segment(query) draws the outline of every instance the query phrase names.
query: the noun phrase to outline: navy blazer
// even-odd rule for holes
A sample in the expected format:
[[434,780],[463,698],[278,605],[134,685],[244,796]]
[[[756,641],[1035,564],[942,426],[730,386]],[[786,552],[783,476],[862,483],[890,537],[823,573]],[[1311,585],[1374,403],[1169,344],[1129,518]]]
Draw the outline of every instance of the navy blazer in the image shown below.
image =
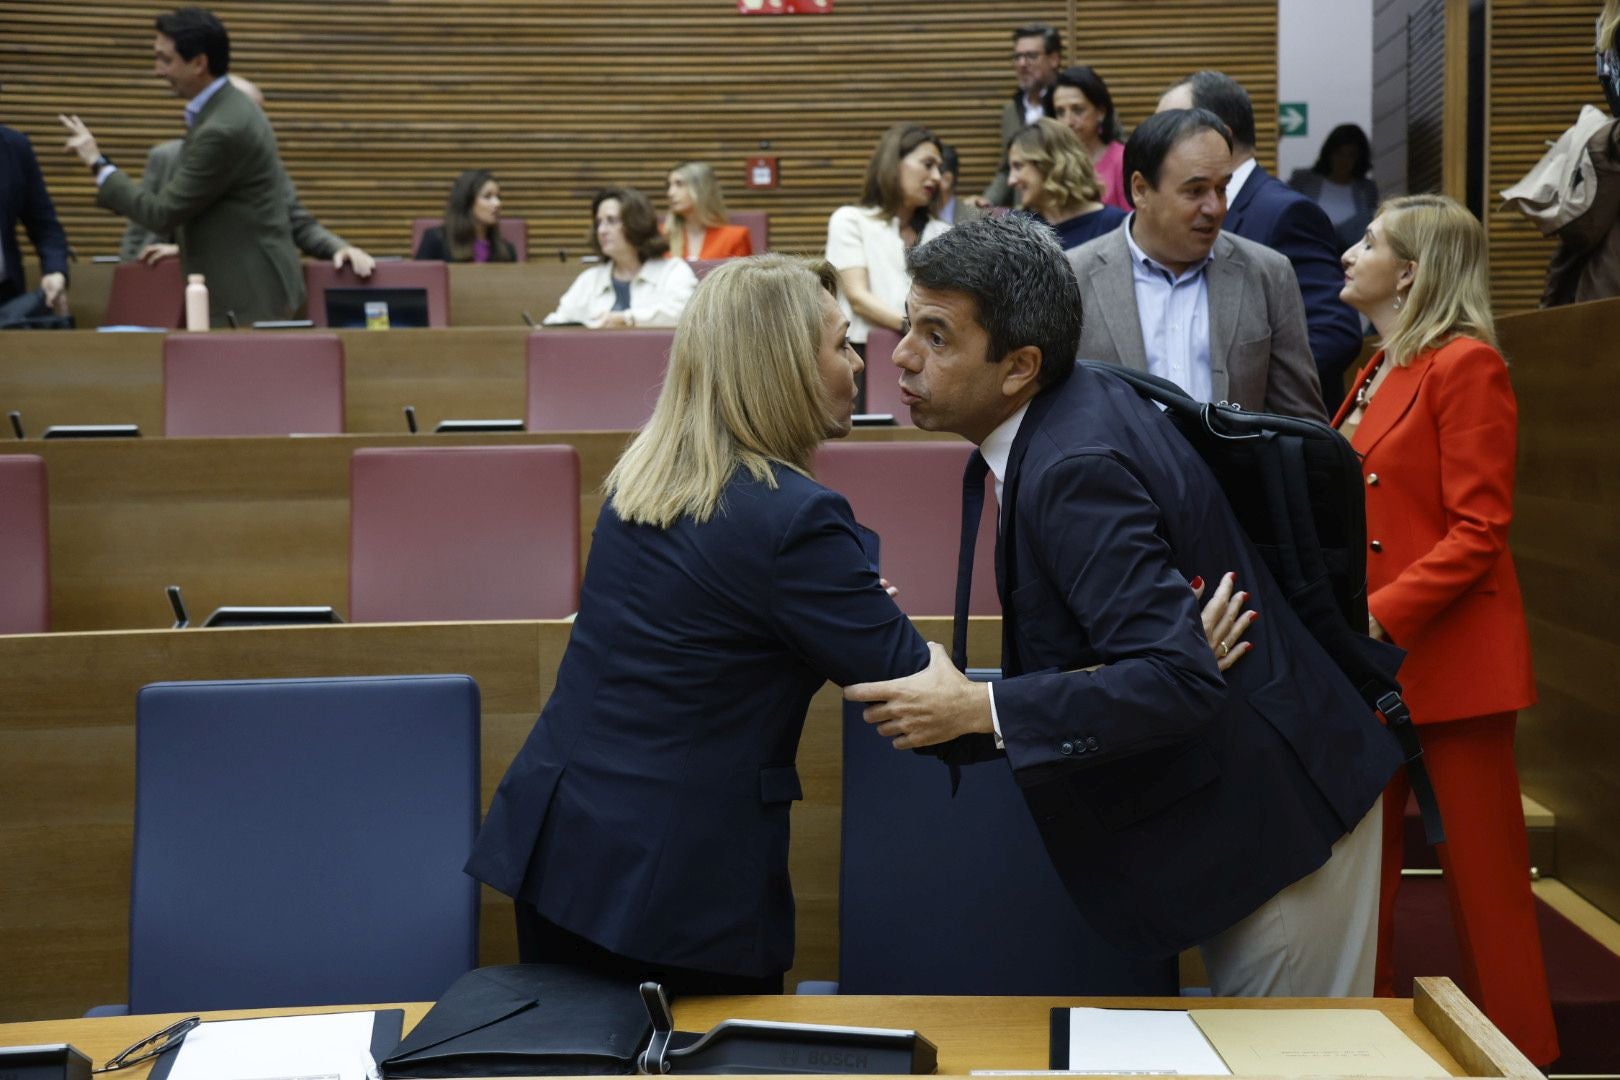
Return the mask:
[[[1065,383],[1034,398],[1014,441],[1004,485],[1003,529],[997,562],[1004,608],[1003,679],[993,687],[1005,751],[1060,875],[1088,922],[1123,952],[1171,956],[1234,925],[1281,889],[1324,864],[1335,841],[1362,820],[1401,761],[1396,742],[1290,609],[1203,461],[1163,414],[1117,376],[1081,367]],[[1222,678],[1202,633],[1198,605],[1187,583],[1197,574],[1212,583],[1230,569],[1263,616],[1245,634],[1257,647]]]
[[828,678],[841,685],[915,673],[929,660],[926,645],[881,586],[873,558],[844,498],[790,469],[778,467],[775,490],[739,470],[726,489],[722,511],[702,526],[685,519],[667,530],[627,524],[605,504],[593,535],[578,617],[550,699],[497,791],[466,870],[499,890],[530,903],[547,919],[618,954],[639,960],[743,976],[777,975],[792,966],[795,910],[788,874],[789,804],[802,797],[794,759],[810,699]]
[[0,125],[0,242],[4,255],[4,275],[0,282],[0,299],[26,291],[24,263],[16,236],[16,225],[21,221],[38,252],[43,273],[67,272],[68,248],[64,230],[58,220],[30,142],[25,134]]
[[1257,165],[1229,207],[1222,228],[1278,251],[1291,261],[1305,305],[1311,352],[1317,366],[1324,399],[1331,402],[1339,396],[1344,384],[1344,371],[1359,357],[1364,338],[1359,315],[1339,298],[1344,282],[1340,258],[1342,251],[1330,219],[1317,203],[1286,185]]

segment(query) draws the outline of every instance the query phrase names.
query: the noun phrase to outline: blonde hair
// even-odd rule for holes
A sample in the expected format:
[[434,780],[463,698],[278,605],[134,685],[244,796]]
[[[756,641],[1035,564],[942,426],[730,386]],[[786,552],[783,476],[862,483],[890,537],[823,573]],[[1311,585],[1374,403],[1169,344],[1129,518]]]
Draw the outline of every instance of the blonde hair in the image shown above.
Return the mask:
[[705,162],[692,161],[679,164],[671,172],[685,180],[693,201],[693,208],[686,219],[671,210],[666,219],[666,229],[671,251],[678,257],[685,258],[687,223],[688,219],[706,228],[728,224],[727,212],[723,196],[713,168]]
[[604,483],[615,511],[626,522],[668,528],[684,516],[703,523],[720,510],[723,491],[737,469],[745,467],[756,480],[775,487],[774,463],[808,475],[814,450],[834,427],[834,413],[820,374],[818,355],[823,344],[823,291],[837,296],[837,274],[828,263],[775,254],[729,260],[709,274],[696,289],[677,324],[666,375],[652,417],[624,452]]
[[1620,0],[1607,0],[1597,21],[1595,49],[1601,54],[1615,48],[1617,31],[1620,31]]
[[1496,346],[1494,323],[1490,308],[1485,256],[1485,237],[1482,225],[1462,204],[1442,195],[1422,194],[1389,199],[1379,209],[1383,235],[1395,257],[1415,264],[1414,279],[1392,330],[1383,343],[1386,356],[1397,365],[1406,366],[1420,353],[1458,335],[1467,335]]
[[1042,194],[1054,212],[1072,211],[1101,200],[1101,191],[1090,156],[1076,135],[1062,122],[1043,117],[1014,135],[1009,142],[1009,149],[1016,148],[1043,174]]

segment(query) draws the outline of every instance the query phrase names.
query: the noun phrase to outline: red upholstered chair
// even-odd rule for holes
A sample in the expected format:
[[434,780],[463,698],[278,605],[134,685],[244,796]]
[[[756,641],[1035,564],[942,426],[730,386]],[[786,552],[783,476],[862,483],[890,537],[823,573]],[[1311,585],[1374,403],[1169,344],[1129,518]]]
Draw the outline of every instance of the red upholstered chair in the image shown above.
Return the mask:
[[0,634],[41,633],[49,631],[49,597],[50,593],[47,489],[45,460],[35,454],[0,455]]
[[768,213],[764,211],[751,211],[733,210],[728,213],[729,224],[746,226],[749,230],[753,254],[763,254],[769,250],[769,230]]
[[423,288],[426,292],[430,327],[437,328],[450,326],[448,264],[441,261],[418,261],[378,262],[369,280],[358,278],[348,266],[338,271],[325,259],[304,262],[305,281],[308,294],[308,318],[318,327],[328,326],[325,290],[332,287],[352,288]]
[[674,330],[554,330],[539,330],[528,337],[526,429],[536,431],[636,430],[650,417],[659,392],[673,337]]
[[[900,591],[895,600],[903,611],[914,616],[948,616],[954,613],[956,572],[960,542],[962,475],[972,447],[960,442],[859,442],[847,441],[826,443],[816,452],[815,467],[817,480],[848,498],[857,521],[880,535],[880,570]],[[992,479],[987,478],[985,506],[977,540],[969,613],[977,615],[1000,615],[994,564],[997,507]]]
[[351,458],[350,590],[349,619],[359,622],[562,618],[578,610],[580,550],[579,503],[580,469],[577,452],[570,446],[495,446],[357,450]]
[[[526,218],[518,217],[502,217],[497,225],[501,236],[513,246],[517,262],[521,263],[527,261],[528,253],[528,234]],[[443,226],[443,217],[419,217],[413,219],[410,253],[413,257],[420,246],[423,235],[428,229]]]
[[102,326],[136,325],[179,329],[183,324],[184,290],[185,284],[178,258],[167,258],[151,266],[137,262],[124,262],[115,268],[106,309],[103,315]]
[[868,413],[890,413],[900,426],[914,426],[908,409],[901,403],[898,386],[899,372],[892,362],[892,355],[900,340],[900,334],[885,328],[872,327],[868,333],[864,376],[866,388],[865,408]]
[[169,436],[252,436],[341,433],[345,430],[344,355],[340,338],[330,333],[223,332],[203,334],[170,334],[164,343],[164,388],[165,434]]

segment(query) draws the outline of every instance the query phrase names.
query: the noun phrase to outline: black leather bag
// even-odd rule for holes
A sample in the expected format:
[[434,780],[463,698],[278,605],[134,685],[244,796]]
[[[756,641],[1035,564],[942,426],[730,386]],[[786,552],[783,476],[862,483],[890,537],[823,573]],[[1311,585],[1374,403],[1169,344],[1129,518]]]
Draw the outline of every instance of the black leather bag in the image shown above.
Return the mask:
[[19,329],[74,329],[74,321],[72,315],[58,315],[45,303],[43,290],[36,289],[0,304],[0,329],[10,330]]
[[635,1073],[637,1057],[651,1036],[652,1026],[637,984],[562,965],[530,964],[479,968],[460,977],[381,1065],[383,1077],[439,1077],[561,1075],[614,1075]]

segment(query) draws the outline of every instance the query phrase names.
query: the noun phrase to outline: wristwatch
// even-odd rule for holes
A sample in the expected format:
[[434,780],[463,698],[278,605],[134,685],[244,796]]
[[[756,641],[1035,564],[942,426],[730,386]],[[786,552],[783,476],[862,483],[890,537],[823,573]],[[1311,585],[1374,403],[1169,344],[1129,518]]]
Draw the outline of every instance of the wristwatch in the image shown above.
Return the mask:
[[102,168],[113,164],[111,160],[104,154],[99,154],[97,158],[88,166],[92,176],[98,175]]

